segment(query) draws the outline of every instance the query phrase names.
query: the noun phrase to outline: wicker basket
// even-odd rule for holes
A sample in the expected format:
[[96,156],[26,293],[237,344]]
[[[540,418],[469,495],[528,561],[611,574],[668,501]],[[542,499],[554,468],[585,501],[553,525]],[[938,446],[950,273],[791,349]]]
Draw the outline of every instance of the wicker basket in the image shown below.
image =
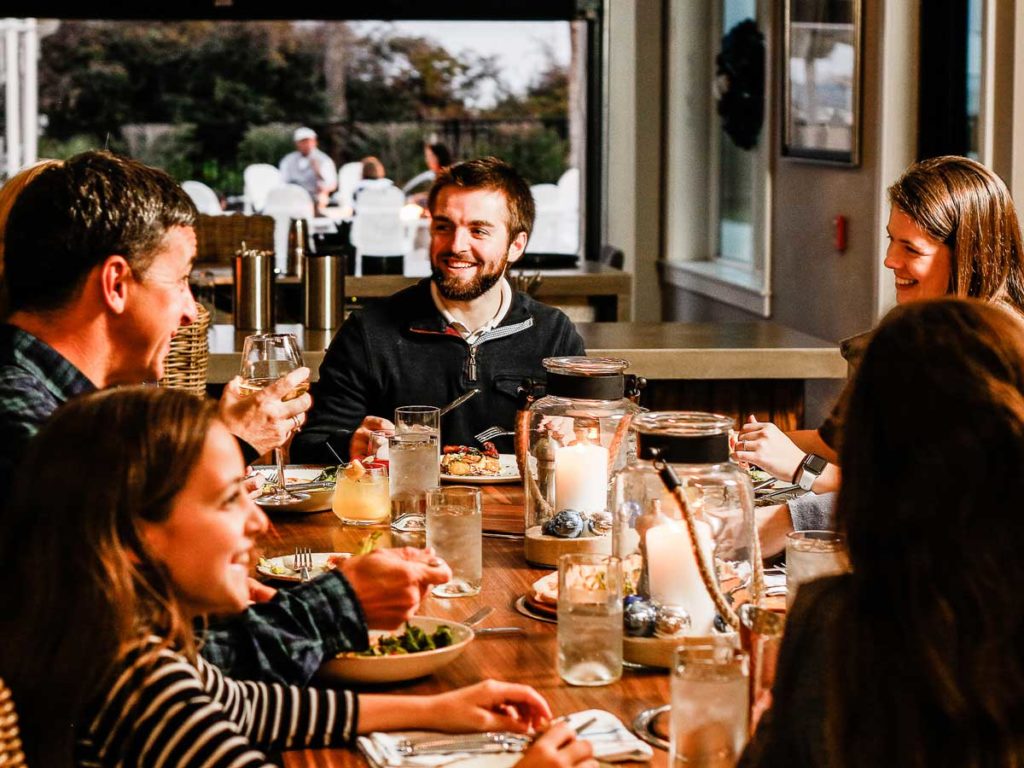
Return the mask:
[[21,742],[17,716],[10,690],[4,682],[0,679],[0,765],[4,768],[22,768],[26,765]]
[[164,369],[164,377],[159,380],[160,386],[185,390],[198,396],[205,396],[209,355],[208,336],[210,317],[208,310],[201,304],[197,304],[197,318],[195,322],[179,328],[177,335],[172,339],[170,351],[166,359]]

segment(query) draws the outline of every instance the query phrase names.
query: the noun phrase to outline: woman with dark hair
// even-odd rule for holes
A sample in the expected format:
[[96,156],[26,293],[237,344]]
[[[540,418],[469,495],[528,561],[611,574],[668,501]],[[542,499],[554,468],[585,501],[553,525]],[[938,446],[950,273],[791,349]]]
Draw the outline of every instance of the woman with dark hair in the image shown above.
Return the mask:
[[[83,396],[62,407],[32,443],[15,485],[0,540],[0,554],[12,586],[0,596],[0,674],[13,690],[29,765],[53,767],[76,765],[157,766],[266,766],[263,750],[351,743],[358,732],[416,727],[447,731],[528,730],[551,717],[546,701],[530,687],[491,681],[429,697],[369,695],[230,679],[196,653],[193,624],[210,614],[242,611],[249,603],[250,554],[257,536],[267,528],[266,517],[244,491],[245,467],[236,441],[217,417],[215,404],[172,389],[126,388]],[[564,725],[552,727],[523,758],[524,765],[587,764],[591,749]]]
[[[972,159],[946,155],[913,164],[887,191],[891,208],[887,229],[889,243],[884,264],[893,271],[898,304],[944,296],[974,297],[1002,305],[1024,315],[1024,247],[1014,204],[1004,183],[995,173]],[[827,420],[818,429],[784,433],[773,424],[758,422],[753,418],[741,427],[736,442],[736,458],[761,467],[782,480],[794,482],[815,493],[782,506],[759,509],[759,526],[766,555],[780,550],[790,529],[831,528],[832,498],[813,495],[836,491],[841,481],[836,458],[843,436],[842,406],[848,392],[843,392]],[[840,342],[844,356],[855,369],[868,335],[862,334]]]
[[852,573],[802,586],[788,621],[773,694],[774,705],[761,723],[741,766],[827,766],[837,768],[889,766],[1024,766],[1024,550],[1024,518],[1009,506],[1019,493],[1024,456],[1024,323],[1016,312],[974,300],[942,299],[912,303],[893,310],[873,335],[853,382],[840,456],[845,476],[838,503],[838,526],[847,538]]

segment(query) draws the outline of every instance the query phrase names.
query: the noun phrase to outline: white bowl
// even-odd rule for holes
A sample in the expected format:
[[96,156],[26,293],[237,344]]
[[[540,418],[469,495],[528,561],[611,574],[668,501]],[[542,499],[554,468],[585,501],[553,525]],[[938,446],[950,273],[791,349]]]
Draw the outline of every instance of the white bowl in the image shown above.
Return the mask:
[[[450,620],[428,617],[414,617],[408,622],[430,634],[443,624],[451,628],[454,642],[449,646],[434,650],[387,656],[355,656],[343,655],[323,663],[317,675],[322,678],[344,682],[369,683],[389,683],[409,680],[429,675],[456,659],[475,636],[471,627]],[[404,627],[392,632],[370,630],[371,645],[377,637],[386,634],[398,635],[404,632]]]

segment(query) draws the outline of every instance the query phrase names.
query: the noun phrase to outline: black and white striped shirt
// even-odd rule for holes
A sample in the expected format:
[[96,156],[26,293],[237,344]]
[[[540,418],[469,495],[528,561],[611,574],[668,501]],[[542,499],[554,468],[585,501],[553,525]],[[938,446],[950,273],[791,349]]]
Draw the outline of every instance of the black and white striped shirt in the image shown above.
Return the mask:
[[182,768],[246,768],[270,765],[262,751],[350,744],[355,736],[358,711],[356,696],[351,692],[233,680],[199,657],[195,666],[174,650],[157,650],[160,638],[150,637],[124,659],[108,690],[96,700],[80,723],[85,729],[78,738],[76,759],[79,766],[124,766]]

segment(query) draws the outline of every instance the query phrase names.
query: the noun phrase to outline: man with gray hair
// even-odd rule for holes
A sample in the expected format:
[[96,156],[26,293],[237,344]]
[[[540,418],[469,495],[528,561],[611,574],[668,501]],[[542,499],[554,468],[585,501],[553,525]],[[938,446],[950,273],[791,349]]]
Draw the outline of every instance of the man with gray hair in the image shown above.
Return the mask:
[[309,127],[299,127],[292,136],[297,149],[285,156],[281,161],[279,167],[283,182],[296,184],[302,187],[309,193],[315,204],[318,213],[328,206],[329,196],[338,188],[338,176],[335,164],[327,154],[317,148],[317,133]]

